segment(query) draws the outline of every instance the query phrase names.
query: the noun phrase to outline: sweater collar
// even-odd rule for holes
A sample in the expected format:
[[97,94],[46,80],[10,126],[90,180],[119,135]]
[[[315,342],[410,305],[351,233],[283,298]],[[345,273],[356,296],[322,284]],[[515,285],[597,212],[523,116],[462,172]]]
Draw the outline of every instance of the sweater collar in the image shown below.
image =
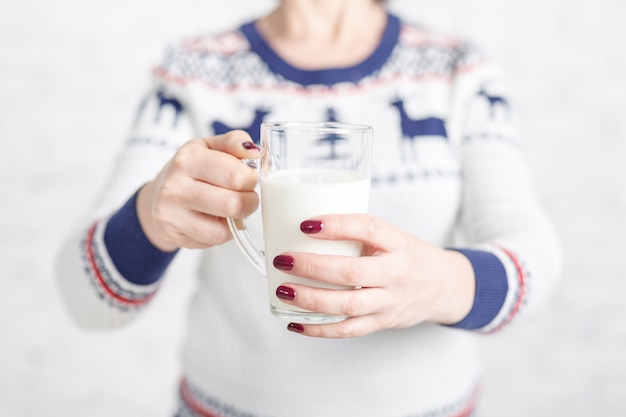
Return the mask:
[[349,67],[312,70],[306,70],[295,67],[283,60],[269,45],[256,29],[254,22],[245,23],[240,29],[249,42],[251,49],[263,59],[271,70],[289,80],[305,86],[316,85],[320,84],[330,86],[337,83],[346,82],[357,82],[381,68],[390,56],[393,49],[398,42],[400,30],[400,20],[392,14],[388,14],[387,23],[382,38],[377,47],[370,56],[358,64]]

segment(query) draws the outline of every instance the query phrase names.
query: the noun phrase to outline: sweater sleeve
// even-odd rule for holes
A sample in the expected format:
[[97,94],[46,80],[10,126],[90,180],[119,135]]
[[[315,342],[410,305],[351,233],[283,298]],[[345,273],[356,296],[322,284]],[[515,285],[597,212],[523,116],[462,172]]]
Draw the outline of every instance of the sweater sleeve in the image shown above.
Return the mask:
[[177,251],[169,252],[163,252],[151,244],[145,235],[140,225],[136,210],[137,192],[107,221],[104,232],[103,239],[104,246],[115,268],[121,276],[133,284],[147,286],[156,283],[161,277],[175,255]]
[[137,190],[156,175],[182,144],[194,136],[193,124],[186,108],[183,86],[154,77],[154,83],[141,103],[127,139],[118,155],[110,175],[91,210],[64,242],[56,260],[56,276],[61,296],[70,314],[80,326],[91,328],[103,328],[120,326],[130,321],[147,306],[157,293],[162,277],[175,254],[161,252],[147,240],[138,221],[135,204]]
[[451,126],[462,166],[464,190],[460,219],[463,243],[454,248],[464,254],[472,264],[476,279],[476,291],[474,305],[467,317],[452,327],[489,333],[503,329],[520,317],[531,312],[544,304],[552,292],[560,272],[561,264],[560,245],[553,226],[542,209],[534,189],[516,124],[507,86],[503,84],[498,70],[487,63],[478,67],[459,72],[456,83],[455,100],[456,119]]

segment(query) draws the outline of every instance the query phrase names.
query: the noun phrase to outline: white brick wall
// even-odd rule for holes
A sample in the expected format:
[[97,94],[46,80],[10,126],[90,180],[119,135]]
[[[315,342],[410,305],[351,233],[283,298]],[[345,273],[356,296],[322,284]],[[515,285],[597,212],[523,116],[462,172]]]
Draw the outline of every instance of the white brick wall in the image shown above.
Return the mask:
[[[177,368],[176,355],[186,299],[192,283],[182,278],[170,279],[151,312],[129,328],[109,333],[87,333],[73,328],[56,297],[51,268],[58,243],[67,232],[67,218],[81,216],[103,180],[145,84],[147,71],[160,57],[166,42],[184,35],[227,27],[268,9],[275,0],[183,1],[113,0],[98,3],[75,0],[1,0],[0,5],[0,385],[0,416],[170,416]],[[539,193],[563,237],[566,265],[562,283],[546,311],[504,333],[484,340],[489,357],[483,416],[619,416],[626,407],[626,313],[623,300],[626,289],[626,163],[626,121],[626,3],[621,0],[508,0],[391,0],[391,7],[418,21],[473,38],[500,62],[513,85]]]

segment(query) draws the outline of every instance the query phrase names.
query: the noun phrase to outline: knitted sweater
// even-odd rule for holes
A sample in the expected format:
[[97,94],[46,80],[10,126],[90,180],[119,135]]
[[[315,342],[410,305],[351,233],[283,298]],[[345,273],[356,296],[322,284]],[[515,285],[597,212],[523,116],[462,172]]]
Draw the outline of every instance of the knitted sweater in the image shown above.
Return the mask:
[[[332,120],[372,125],[375,131],[370,212],[433,244],[459,249],[473,263],[477,285],[475,302],[469,316],[452,327],[430,323],[344,340],[312,339],[286,331],[286,323],[272,316],[268,310],[267,283],[242,256],[234,242],[202,251],[197,269],[198,284],[191,302],[182,355],[184,374],[180,415],[304,417],[335,416],[469,416],[475,405],[482,367],[476,338],[501,329],[546,300],[559,272],[559,248],[553,229],[538,205],[525,164],[507,90],[494,66],[470,43],[438,34],[390,16],[382,40],[370,57],[354,67],[302,71],[279,58],[250,23],[226,33],[189,39],[172,47],[154,73],[154,83],[138,111],[137,117],[108,183],[86,224],[78,225],[59,255],[58,282],[67,306],[80,324],[92,328],[121,326],[141,313],[153,298],[175,253],[163,253],[150,244],[141,230],[135,211],[135,191],[158,172],[179,146],[193,137],[218,134],[234,128],[245,129],[257,141],[261,121],[304,120]],[[253,234],[261,228],[256,213],[248,221]]]

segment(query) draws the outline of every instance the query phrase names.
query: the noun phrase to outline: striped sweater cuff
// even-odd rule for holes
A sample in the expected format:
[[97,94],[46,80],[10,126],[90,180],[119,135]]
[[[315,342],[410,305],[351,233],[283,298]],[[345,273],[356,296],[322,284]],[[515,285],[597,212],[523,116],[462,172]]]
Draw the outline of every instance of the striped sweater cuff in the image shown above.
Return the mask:
[[471,263],[474,270],[476,282],[476,286],[474,303],[470,312],[463,320],[449,327],[469,330],[475,330],[483,328],[493,321],[500,312],[504,304],[508,291],[508,280],[505,268],[497,256],[489,252],[477,250],[450,248],[465,255]]
[[149,285],[158,281],[178,251],[163,252],[151,244],[145,235],[140,225],[136,210],[137,192],[125,203],[125,205],[108,220],[104,234],[104,242],[112,262],[121,275],[131,283],[139,285]]

